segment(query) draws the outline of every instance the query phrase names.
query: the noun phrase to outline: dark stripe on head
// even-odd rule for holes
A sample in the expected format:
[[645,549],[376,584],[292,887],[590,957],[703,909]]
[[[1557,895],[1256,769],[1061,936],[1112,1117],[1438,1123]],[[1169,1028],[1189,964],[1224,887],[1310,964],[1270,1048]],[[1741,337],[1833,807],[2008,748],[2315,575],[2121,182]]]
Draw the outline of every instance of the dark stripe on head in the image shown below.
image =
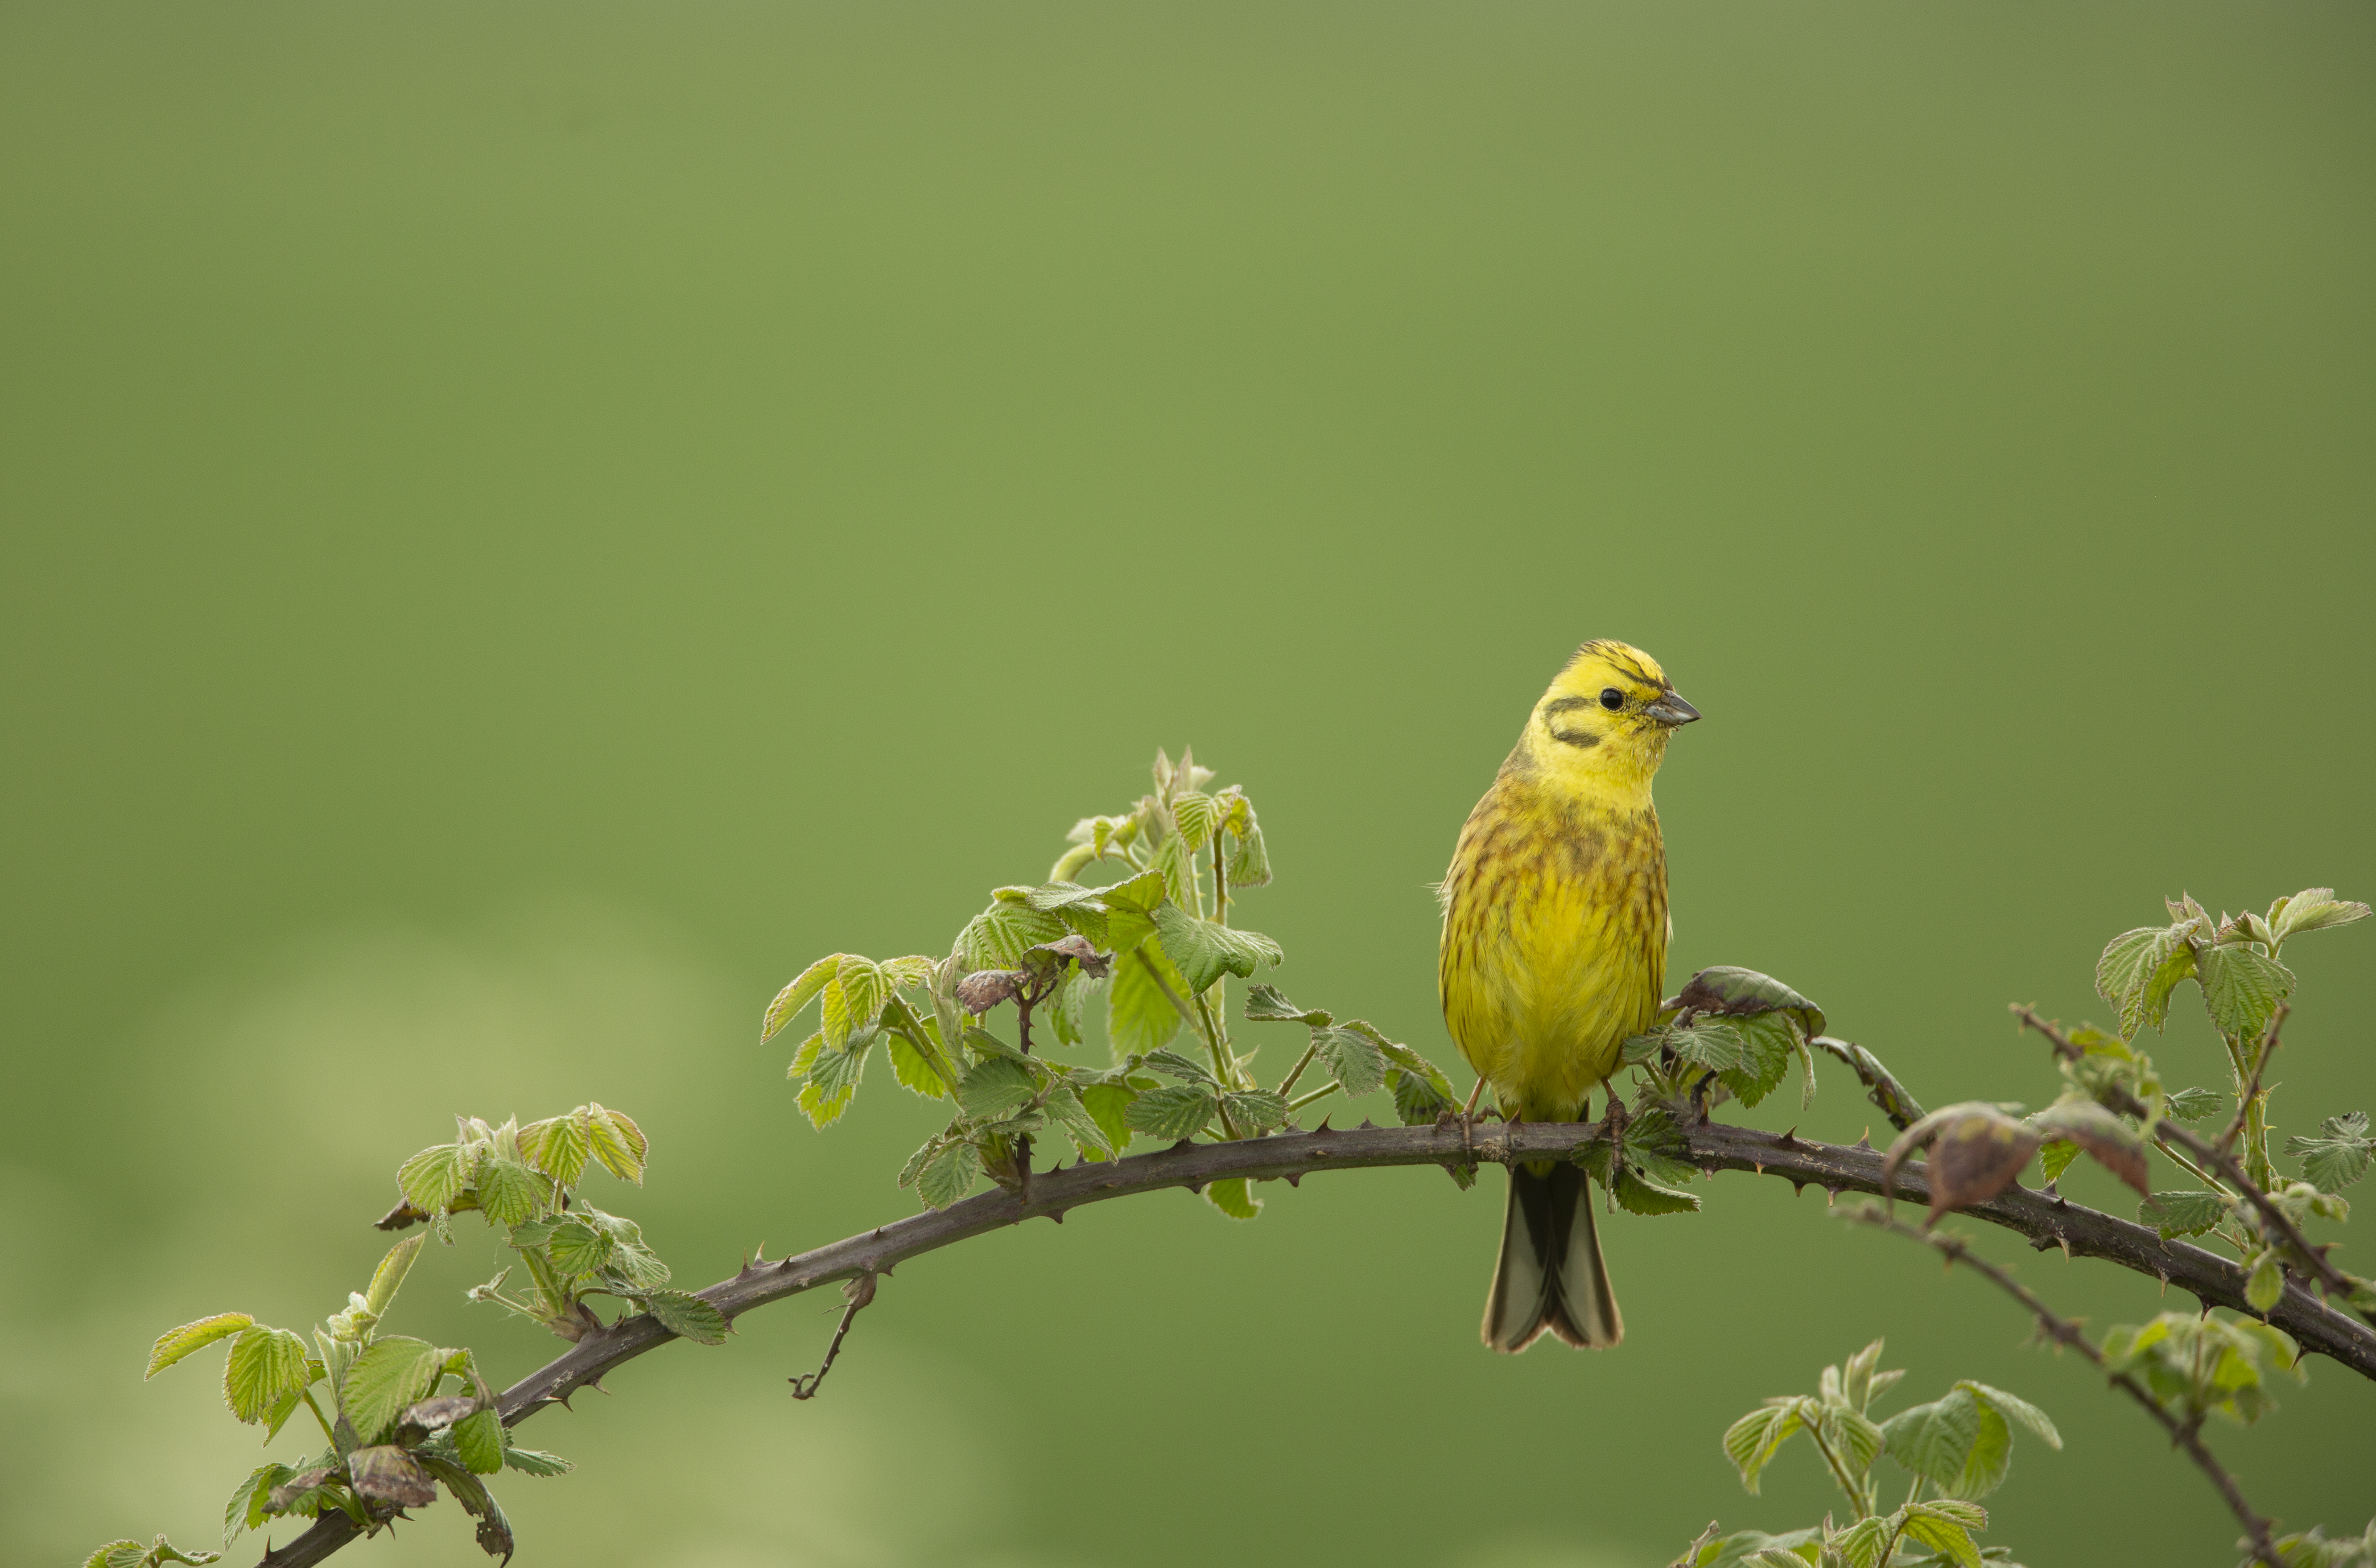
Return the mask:
[[1555,741],[1586,749],[1598,745],[1602,738],[1598,735],[1577,731],[1571,731],[1550,729],[1547,726],[1548,731]]
[[1589,707],[1597,705],[1597,698],[1579,696],[1567,696],[1548,701],[1541,705],[1539,711],[1546,718],[1582,707]]

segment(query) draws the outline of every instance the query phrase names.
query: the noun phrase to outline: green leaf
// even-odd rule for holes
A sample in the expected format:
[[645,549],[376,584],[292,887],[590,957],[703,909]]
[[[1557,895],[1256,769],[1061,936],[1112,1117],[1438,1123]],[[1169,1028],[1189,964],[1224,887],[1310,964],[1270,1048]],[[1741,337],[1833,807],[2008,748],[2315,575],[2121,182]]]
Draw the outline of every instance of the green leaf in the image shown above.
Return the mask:
[[2275,1307],[2284,1294],[2285,1276],[2282,1261],[2274,1248],[2262,1253],[2251,1269],[2245,1291],[2246,1300],[2254,1310],[2265,1313]]
[[394,1427],[404,1409],[431,1392],[441,1374],[448,1353],[420,1339],[384,1335],[363,1348],[345,1374],[339,1406],[362,1444],[377,1443]]
[[702,1345],[714,1346],[724,1344],[731,1327],[723,1312],[707,1301],[686,1291],[664,1289],[648,1292],[645,1303],[651,1315],[664,1327],[676,1336]]
[[2213,1026],[2228,1038],[2257,1044],[2266,1030],[2279,1004],[2293,991],[2294,976],[2285,966],[2249,946],[2217,944],[2195,954],[2195,964]]
[[625,1113],[593,1103],[588,1105],[588,1129],[594,1157],[616,1177],[640,1185],[647,1157],[648,1142],[637,1124]]
[[1281,1095],[1268,1090],[1230,1090],[1221,1096],[1221,1104],[1241,1134],[1257,1134],[1283,1125],[1287,1118],[1287,1102]]
[[932,1209],[944,1209],[966,1196],[981,1174],[980,1152],[969,1143],[960,1142],[946,1146],[928,1162],[917,1179],[918,1196]]
[[[905,1087],[929,1099],[946,1099],[950,1092],[948,1084],[905,1033],[894,1032],[889,1037],[889,1057],[896,1079]],[[920,1028],[933,1029],[933,1020],[922,1020]]]
[[848,1050],[835,1048],[830,1042],[818,1051],[809,1071],[808,1078],[797,1098],[800,1109],[819,1131],[838,1120],[854,1097],[877,1036],[870,1033],[861,1038],[854,1036]]
[[2078,1143],[2068,1141],[2060,1141],[2043,1145],[2038,1153],[2042,1174],[2046,1182],[2049,1184],[2055,1182],[2077,1158],[2082,1151]]
[[1108,1030],[1114,1061],[1149,1053],[1170,1044],[1180,1033],[1183,1020],[1162,984],[1167,982],[1184,1003],[1187,986],[1157,938],[1149,937],[1126,959],[1118,962],[1108,995]]
[[2139,992],[2164,955],[2167,927],[2134,928],[2112,938],[2099,956],[2097,968],[2097,988],[2102,998],[2126,1013],[2129,999]]
[[588,1108],[582,1106],[564,1115],[531,1123],[519,1129],[518,1139],[524,1159],[533,1168],[553,1178],[561,1187],[573,1187],[576,1185],[592,1156]]
[[434,1484],[422,1464],[402,1447],[392,1445],[365,1445],[349,1456],[348,1468],[355,1491],[362,1497],[405,1506],[425,1506],[437,1499]]
[[1116,1150],[1105,1132],[1075,1089],[1061,1085],[1051,1091],[1044,1106],[1050,1120],[1062,1128],[1072,1142],[1081,1160],[1112,1159]]
[[1101,999],[1108,981],[1084,973],[1076,962],[1069,966],[1045,1006],[1048,1018],[1060,1044],[1075,1047],[1085,1040],[1085,1022],[1091,1002]]
[[1020,1063],[1002,1057],[992,1057],[977,1063],[961,1078],[956,1094],[958,1106],[968,1118],[979,1121],[995,1120],[1010,1114],[1035,1097],[1038,1087],[1033,1074]]
[[1266,983],[1257,982],[1248,986],[1242,1015],[1248,1021],[1277,1021],[1299,1022],[1317,1028],[1325,1028],[1333,1022],[1332,1015],[1320,1009],[1300,1009],[1274,987]]
[[1928,1547],[1964,1568],[1982,1568],[1982,1559],[1965,1525],[1936,1503],[1915,1503],[1903,1510],[1902,1536]]
[[814,998],[822,991],[837,971],[844,955],[833,954],[814,962],[778,993],[767,1008],[763,1020],[763,1043],[776,1035]]
[[1173,818],[1187,850],[1192,853],[1200,850],[1209,842],[1222,812],[1212,797],[1200,791],[1183,790],[1175,796],[1171,803]]
[[2335,900],[2333,888],[2311,888],[2277,902],[2272,909],[2268,922],[2279,943],[2303,932],[2346,924],[2368,917],[2371,910],[2367,903]]
[[395,1243],[377,1266],[365,1296],[365,1309],[374,1320],[385,1316],[426,1239],[426,1232],[418,1232]]
[[1702,1205],[1696,1196],[1651,1182],[1630,1169],[1620,1169],[1612,1190],[1618,1204],[1628,1212],[1645,1216],[1698,1212]]
[[228,1313],[203,1318],[170,1330],[159,1337],[152,1348],[144,1381],[203,1347],[247,1329],[255,1322],[248,1313]]
[[398,1174],[398,1186],[410,1203],[431,1216],[446,1213],[466,1184],[462,1149],[457,1145],[450,1144],[423,1149],[404,1162]]
[[1262,1206],[1261,1200],[1253,1195],[1248,1182],[1242,1178],[1228,1178],[1206,1183],[1203,1194],[1206,1201],[1222,1213],[1235,1219],[1250,1220],[1257,1217]]
[[1802,1428],[1805,1401],[1779,1397],[1769,1401],[1735,1422],[1723,1435],[1722,1445],[1729,1459],[1734,1464],[1747,1492],[1758,1495],[1760,1475],[1785,1441]]
[[1099,901],[1106,911],[1106,930],[1100,944],[1119,959],[1135,950],[1156,929],[1154,917],[1165,896],[1162,873],[1151,870],[1099,891]]
[[268,1500],[271,1490],[296,1473],[290,1466],[269,1461],[255,1469],[235,1488],[225,1504],[222,1543],[227,1550],[243,1530],[260,1527],[268,1515]]
[[2296,1135],[2287,1139],[2286,1153],[2302,1158],[2302,1177],[2322,1192],[2334,1194],[2366,1175],[2376,1148],[2369,1134],[2370,1120],[2365,1111],[2354,1111],[2324,1119],[2315,1135]]
[[287,1394],[306,1388],[310,1380],[305,1346],[294,1333],[251,1324],[232,1341],[226,1363],[223,1389],[226,1404],[236,1419],[244,1423],[261,1422]]
[[1133,1138],[1133,1131],[1127,1120],[1128,1110],[1141,1091],[1125,1082],[1092,1085],[1079,1090],[1081,1100],[1118,1158],[1126,1151]]
[[2139,1206],[2138,1222],[2156,1227],[2164,1239],[2204,1234],[2226,1218],[2229,1211],[2227,1200],[2221,1194],[2201,1190],[2156,1192]]
[[1881,1423],[1887,1454],[1902,1467],[1943,1489],[1955,1485],[1980,1438],[1984,1416],[1983,1408],[1969,1388],[1958,1385],[1937,1402],[1907,1408]]
[[1167,1050],[1148,1053],[1141,1064],[1149,1070],[1194,1085],[1212,1085],[1217,1083],[1210,1071],[1203,1063],[1183,1054]]
[[2192,1123],[2205,1120],[2223,1107],[2225,1097],[2211,1089],[2190,1086],[2168,1095],[2167,1108],[2168,1114],[2180,1121]]
[[958,936],[956,949],[966,972],[1022,967],[1024,953],[1032,946],[1056,940],[1065,934],[1068,926],[1055,912],[1032,909],[1026,903],[996,900],[965,927]]
[[1970,1390],[1980,1402],[2029,1431],[2050,1447],[2059,1451],[2064,1444],[2052,1420],[2039,1408],[2008,1392],[1969,1380],[1963,1380],[1960,1385]]
[[1242,827],[1233,823],[1224,862],[1229,882],[1232,887],[1253,888],[1265,885],[1272,880],[1273,873],[1262,830],[1249,804],[1244,808]]
[[1193,1137],[1202,1131],[1217,1111],[1218,1102],[1214,1095],[1204,1088],[1188,1086],[1165,1086],[1140,1094],[1125,1111],[1126,1125],[1153,1136],[1176,1140]]
[[554,1270],[568,1280],[595,1276],[610,1264],[615,1244],[611,1235],[574,1219],[554,1226],[546,1245]]
[[480,1164],[474,1182],[481,1207],[491,1218],[508,1226],[526,1221],[536,1214],[544,1193],[534,1174],[523,1164],[491,1155]]
[[501,1471],[505,1462],[504,1431],[499,1412],[493,1406],[480,1409],[454,1423],[451,1430],[457,1450],[465,1467],[474,1474],[488,1475]]
[[548,1452],[507,1446],[503,1453],[503,1463],[505,1467],[534,1477],[550,1477],[567,1473],[575,1468],[572,1462]]
[[1367,1037],[1348,1028],[1326,1027],[1313,1029],[1312,1043],[1318,1048],[1318,1061],[1350,1098],[1372,1092],[1384,1084],[1386,1071],[1385,1054]]
[[1166,952],[1186,981],[1189,994],[1200,994],[1227,974],[1251,976],[1258,965],[1277,965],[1284,961],[1279,945],[1267,936],[1203,920],[1174,904],[1168,904],[1157,912],[1156,922]]
[[1387,1082],[1400,1122],[1406,1125],[1431,1125],[1442,1115],[1458,1109],[1459,1102],[1450,1092],[1440,1072],[1420,1073],[1398,1067],[1388,1070]]

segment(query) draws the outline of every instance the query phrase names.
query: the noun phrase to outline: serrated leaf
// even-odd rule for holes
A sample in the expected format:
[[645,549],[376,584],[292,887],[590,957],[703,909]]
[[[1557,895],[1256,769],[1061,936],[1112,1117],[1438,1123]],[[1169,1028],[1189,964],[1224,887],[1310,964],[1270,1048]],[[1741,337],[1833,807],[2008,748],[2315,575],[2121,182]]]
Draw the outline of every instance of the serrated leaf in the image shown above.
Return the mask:
[[1962,1385],[1968,1389],[1985,1405],[2027,1431],[2052,1448],[2059,1450],[2063,1446],[2057,1426],[2041,1408],[2008,1392],[1969,1380],[1963,1380]]
[[2350,923],[2368,917],[2371,909],[2367,903],[2335,900],[2333,888],[2311,888],[2280,901],[2281,909],[2274,910],[2270,921],[2275,940],[2282,942],[2300,932]]
[[1908,1408],[1880,1423],[1888,1455],[1902,1467],[1944,1489],[1954,1485],[1980,1436],[1984,1412],[1970,1389],[1958,1385],[1938,1401]]
[[1313,1028],[1311,1040],[1318,1050],[1318,1062],[1350,1098],[1367,1095],[1384,1085],[1387,1066],[1384,1053],[1366,1036],[1349,1028],[1325,1027]]
[[[1988,1401],[1976,1398],[1979,1424],[1975,1441],[1955,1478],[1940,1490],[1945,1497],[1973,1501],[1986,1496],[2001,1486],[2009,1472],[2013,1443],[2012,1431],[2003,1415]],[[1970,1384],[1958,1384],[1959,1388],[1973,1389]]]
[[457,1453],[464,1466],[474,1474],[486,1475],[496,1473],[504,1467],[505,1443],[500,1414],[493,1407],[480,1409],[454,1423],[450,1429]]
[[272,1489],[296,1473],[289,1466],[270,1461],[256,1468],[234,1489],[225,1505],[222,1543],[227,1550],[243,1530],[259,1527],[268,1515],[268,1498]]
[[1241,1135],[1262,1133],[1284,1124],[1287,1117],[1287,1102],[1281,1095],[1268,1090],[1233,1090],[1223,1093],[1220,1102]]
[[2190,1086],[2167,1096],[2167,1112],[2178,1120],[2190,1123],[2203,1121],[2222,1109],[2225,1098],[2215,1090]]
[[401,1240],[393,1246],[376,1267],[365,1295],[365,1310],[375,1319],[385,1316],[426,1239],[426,1232],[420,1232]]
[[2272,1310],[2282,1298],[2285,1287],[2285,1275],[2282,1261],[2274,1248],[2262,1253],[2250,1271],[2245,1290],[2246,1301],[2254,1310],[2264,1313]]
[[609,1265],[616,1244],[610,1235],[580,1221],[567,1220],[553,1227],[546,1245],[554,1270],[568,1280],[596,1275]]
[[2038,1154],[2043,1180],[2049,1184],[2055,1182],[2079,1157],[2081,1150],[2077,1144],[2066,1141],[2043,1145]]
[[445,1351],[420,1339],[385,1335],[362,1348],[344,1378],[339,1405],[363,1444],[375,1443],[392,1429],[406,1408],[429,1394],[440,1375],[446,1356]]
[[1332,1016],[1325,1010],[1299,1008],[1275,987],[1264,982],[1255,982],[1248,987],[1241,1015],[1249,1021],[1289,1021],[1324,1028],[1333,1023]]
[[1800,1401],[1789,1399],[1771,1400],[1733,1423],[1723,1435],[1722,1445],[1728,1458],[1733,1463],[1748,1493],[1758,1495],[1759,1476],[1783,1443],[1803,1425]]
[[1187,852],[1194,853],[1203,849],[1209,841],[1221,813],[1213,797],[1195,790],[1182,790],[1170,802],[1173,818]]
[[1203,1088],[1190,1086],[1165,1086],[1140,1094],[1125,1111],[1126,1125],[1153,1136],[1175,1140],[1193,1137],[1202,1132],[1216,1111],[1218,1104],[1213,1094]]
[[576,1187],[592,1156],[588,1108],[582,1106],[566,1114],[529,1124],[518,1131],[521,1152],[528,1164],[554,1179],[563,1187]]
[[2206,948],[2195,955],[2195,965],[2212,1023],[2224,1035],[2251,1044],[2258,1042],[2265,1032],[2280,1002],[2291,993],[2295,977],[2284,965],[2248,946],[2220,945]]
[[1147,1054],[1141,1064],[1148,1070],[1191,1084],[1209,1085],[1216,1082],[1210,1071],[1203,1063],[1183,1054],[1167,1050],[1161,1050]]
[[813,999],[822,991],[837,971],[844,955],[833,954],[814,961],[778,994],[768,1006],[763,1019],[763,1043],[774,1037]]
[[970,1143],[959,1142],[945,1146],[927,1163],[916,1181],[920,1198],[932,1209],[944,1209],[966,1196],[982,1172],[979,1152]]
[[707,1300],[685,1291],[664,1289],[648,1292],[644,1302],[654,1319],[675,1336],[705,1346],[723,1345],[730,1332],[729,1321],[723,1312]]
[[1957,1564],[1959,1568],[1983,1568],[1982,1559],[1966,1528],[1933,1504],[1916,1503],[1902,1511],[1905,1515],[1902,1536],[1928,1547]]
[[1174,904],[1166,904],[1155,916],[1164,952],[1186,981],[1189,995],[1201,994],[1227,974],[1250,977],[1259,965],[1278,965],[1284,958],[1277,943],[1262,934],[1203,920]]
[[503,1455],[504,1467],[533,1477],[550,1477],[567,1473],[575,1468],[574,1464],[556,1455],[542,1451],[507,1446]]
[[797,1099],[798,1106],[818,1130],[833,1124],[846,1111],[861,1083],[864,1068],[877,1036],[854,1037],[848,1050],[836,1049],[829,1041],[818,1051]]
[[593,1103],[588,1105],[588,1129],[594,1157],[615,1176],[640,1186],[648,1154],[648,1142],[636,1123],[625,1113]]
[[2204,1234],[2226,1218],[2229,1211],[2227,1200],[2220,1194],[2202,1190],[2157,1191],[2139,1206],[2138,1222],[2155,1227],[2164,1239]]
[[1250,803],[1245,809],[1245,819],[1242,828],[1232,827],[1230,843],[1224,857],[1225,871],[1231,886],[1250,888],[1265,885],[1272,880],[1273,871],[1262,828],[1253,818]]
[[1730,966],[1716,966],[1697,971],[1675,997],[1663,1004],[1661,1010],[1676,1009],[1692,1015],[1737,1018],[1778,1016],[1789,1018],[1809,1039],[1826,1031],[1824,1010],[1786,984],[1760,972]]
[[225,1402],[235,1418],[245,1424],[263,1421],[285,1396],[306,1387],[310,1381],[305,1345],[294,1333],[251,1324],[233,1339],[227,1359],[223,1384]]
[[1125,961],[1119,962],[1108,994],[1108,1028],[1111,1050],[1116,1062],[1158,1051],[1178,1037],[1182,1026],[1182,1015],[1163,988],[1166,982],[1184,1003],[1187,984],[1171,963],[1158,938],[1148,936]]
[[2303,1178],[2323,1193],[2335,1194],[2363,1179],[2376,1152],[2376,1141],[2369,1137],[2370,1118],[2365,1111],[2354,1111],[2323,1120],[2316,1134],[2289,1136],[2285,1152],[2301,1158]]
[[1203,1194],[1205,1199],[1222,1213],[1235,1219],[1250,1220],[1257,1217],[1262,1206],[1262,1201],[1252,1194],[1249,1182],[1244,1178],[1227,1178],[1206,1183]]
[[2065,1099],[2026,1119],[2026,1127],[2042,1141],[2066,1140],[2074,1143],[2143,1196],[2150,1195],[2148,1167],[2144,1141],[2136,1132],[2101,1105],[2083,1099]]
[[1074,1146],[1080,1160],[1112,1159],[1115,1151],[1109,1138],[1075,1088],[1061,1085],[1051,1091],[1044,1106],[1050,1120],[1062,1128]]
[[526,1221],[537,1212],[543,1192],[535,1174],[525,1165],[492,1155],[481,1163],[473,1180],[481,1208],[493,1219],[509,1226]]
[[463,1156],[458,1146],[450,1144],[423,1149],[404,1162],[398,1174],[398,1184],[410,1204],[433,1216],[447,1212],[466,1183]]
[[1702,1205],[1696,1196],[1652,1182],[1628,1168],[1618,1170],[1612,1192],[1620,1206],[1632,1213],[1647,1216],[1698,1212]]
[[1441,1116],[1458,1108],[1458,1101],[1439,1082],[1442,1074],[1424,1074],[1400,1068],[1390,1069],[1386,1079],[1400,1122],[1406,1125],[1430,1125]]
[[208,1316],[167,1331],[154,1343],[143,1381],[207,1345],[240,1333],[253,1325],[255,1320],[246,1313],[230,1313]]
[[[889,1057],[896,1079],[905,1087],[929,1099],[946,1099],[950,1092],[947,1083],[906,1035],[895,1032],[889,1036]],[[923,1027],[930,1027],[931,1021],[926,1020]]]
[[1141,1091],[1126,1083],[1109,1083],[1085,1087],[1079,1092],[1082,1102],[1105,1136],[1116,1158],[1126,1152],[1133,1138],[1133,1131],[1127,1120],[1128,1109]]
[[1021,968],[1025,952],[1032,946],[1058,939],[1066,933],[1066,923],[1054,912],[1032,909],[1026,903],[997,900],[969,922],[958,935],[956,950],[966,972]]
[[1008,1115],[1031,1099],[1038,1091],[1033,1074],[1018,1062],[1003,1057],[992,1057],[976,1063],[960,1080],[956,1095],[958,1107],[969,1119],[990,1122]]

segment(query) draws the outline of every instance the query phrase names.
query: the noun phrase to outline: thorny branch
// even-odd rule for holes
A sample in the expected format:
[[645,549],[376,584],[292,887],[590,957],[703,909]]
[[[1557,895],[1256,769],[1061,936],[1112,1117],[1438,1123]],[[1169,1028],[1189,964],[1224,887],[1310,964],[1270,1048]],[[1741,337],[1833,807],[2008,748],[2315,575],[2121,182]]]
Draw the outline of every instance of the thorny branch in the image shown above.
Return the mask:
[[2130,1374],[2107,1369],[2101,1349],[2086,1338],[2076,1324],[2059,1315],[2002,1267],[1973,1253],[1961,1235],[1935,1230],[1925,1231],[1892,1217],[1878,1205],[1866,1204],[1845,1216],[1853,1222],[1884,1229],[1934,1248],[1954,1263],[1964,1263],[2020,1301],[2033,1315],[2041,1336],[2073,1348],[2106,1373],[2109,1381],[2132,1397],[2169,1433],[2174,1445],[2182,1448],[2211,1480],[2245,1529],[2253,1555],[2270,1568],[2288,1568],[2274,1545],[2271,1523],[2251,1508],[2236,1481],[2201,1441],[2198,1421],[2178,1420]]
[[[1477,1131],[1472,1143],[1455,1116],[1433,1125],[1294,1132],[1218,1144],[1179,1143],[1161,1152],[1052,1170],[1034,1176],[1028,1196],[1003,1188],[773,1263],[754,1260],[733,1277],[698,1292],[731,1317],[827,1284],[891,1271],[910,1258],[1035,1218],[1060,1220],[1072,1208],[1135,1194],[1203,1185],[1229,1177],[1290,1182],[1319,1170],[1572,1158],[1604,1135],[1605,1123],[1508,1123]],[[2203,1301],[2247,1313],[2244,1269],[2233,1262],[2128,1221],[2017,1185],[1964,1212],[2022,1234],[2038,1250],[2061,1246],[2068,1256],[2094,1256],[2181,1287]],[[1684,1126],[1689,1159],[1709,1171],[1741,1170],[1839,1192],[1880,1193],[1883,1155],[1867,1145],[1835,1146],[1709,1121]],[[499,1403],[505,1422],[514,1426],[674,1336],[647,1315],[636,1315],[589,1334],[561,1356],[506,1390]],[[2303,1346],[2376,1380],[2376,1331],[2331,1307],[2291,1280],[2267,1318]],[[268,1568],[302,1568],[327,1559],[358,1533],[345,1515],[333,1512],[265,1562]],[[1897,1194],[1928,1201],[1925,1171],[1909,1166],[1896,1173]]]
[[2265,1067],[2282,1042],[2281,1031],[2290,1010],[2290,1002],[2280,1001],[2255,1058],[2246,1091],[2239,1099],[2235,1114],[2216,1142],[2216,1147],[2223,1153],[2232,1152],[2249,1120],[2249,1108],[2260,1094]]
[[[2167,1118],[2154,1120],[2144,1104],[2125,1088],[2114,1087],[2103,1097],[2109,1109],[2150,1123],[2156,1141],[2177,1146],[2198,1163],[2211,1167],[2259,1212],[2270,1234],[2291,1254],[2296,1266],[2311,1276],[2322,1290],[2349,1301],[2355,1285],[2326,1258],[2324,1249],[2314,1246],[2229,1153]],[[2014,1004],[2011,1010],[2023,1026],[2043,1035],[2062,1059],[2076,1062],[2085,1054],[2053,1022],[2044,1019],[2026,1004]],[[2363,1312],[2363,1316],[2376,1323],[2376,1312]]]

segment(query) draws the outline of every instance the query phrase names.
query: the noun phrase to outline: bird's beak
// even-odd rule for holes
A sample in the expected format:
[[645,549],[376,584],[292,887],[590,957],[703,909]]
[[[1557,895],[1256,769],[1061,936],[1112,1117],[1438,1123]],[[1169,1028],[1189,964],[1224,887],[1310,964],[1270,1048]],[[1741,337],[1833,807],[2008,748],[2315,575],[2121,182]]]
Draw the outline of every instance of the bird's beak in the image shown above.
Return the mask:
[[1670,728],[1682,726],[1701,718],[1699,711],[1674,692],[1669,691],[1642,710],[1645,715]]

